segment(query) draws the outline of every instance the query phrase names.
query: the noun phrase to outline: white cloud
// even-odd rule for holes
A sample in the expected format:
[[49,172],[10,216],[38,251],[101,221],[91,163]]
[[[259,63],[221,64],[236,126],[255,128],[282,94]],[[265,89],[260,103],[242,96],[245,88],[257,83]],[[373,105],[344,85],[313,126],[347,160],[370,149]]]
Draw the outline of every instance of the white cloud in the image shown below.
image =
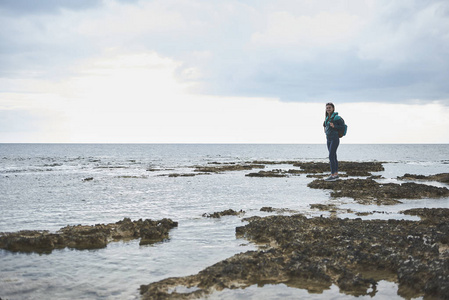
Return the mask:
[[[47,3],[31,9],[28,14],[11,14],[11,9],[0,9],[0,23],[9,25],[0,29],[0,112],[23,119],[23,123],[35,124],[38,132],[46,131],[45,140],[57,135],[68,141],[110,141],[311,142],[323,142],[321,128],[311,124],[321,124],[323,99],[331,99],[348,111],[343,115],[353,119],[347,142],[389,142],[401,137],[397,142],[448,141],[438,129],[447,125],[446,118],[439,117],[449,102],[449,88],[446,81],[449,76],[449,5],[444,1],[292,1],[288,0],[251,2],[182,0],[128,1],[108,0],[92,6],[87,3],[75,8],[45,9]],[[374,119],[377,113],[387,116],[388,129],[378,136],[377,130],[360,126],[363,122],[349,103]],[[420,111],[425,112],[423,130],[413,127],[414,136],[400,126],[403,110],[412,115]],[[4,130],[1,139],[10,139],[10,135]],[[307,133],[296,136],[297,129]]]
[[[416,63],[420,61],[432,61],[435,56],[440,57],[443,51],[447,54],[449,38],[449,20],[448,16],[449,8],[446,2],[438,1],[427,6],[411,9],[407,6],[408,2],[394,2],[386,3],[384,7],[378,7],[379,13],[371,22],[359,44],[359,54],[362,59],[374,60],[378,60],[382,61],[384,67],[394,68],[396,64],[411,63]],[[420,5],[411,2],[411,7]]]
[[251,41],[257,45],[262,46],[281,47],[285,46],[298,47],[299,52],[304,48],[324,47],[341,43],[347,43],[352,37],[358,33],[363,24],[358,16],[345,13],[337,13],[321,12],[315,15],[302,15],[296,16],[288,12],[274,12],[268,16],[268,24],[265,32],[257,32],[252,35]]

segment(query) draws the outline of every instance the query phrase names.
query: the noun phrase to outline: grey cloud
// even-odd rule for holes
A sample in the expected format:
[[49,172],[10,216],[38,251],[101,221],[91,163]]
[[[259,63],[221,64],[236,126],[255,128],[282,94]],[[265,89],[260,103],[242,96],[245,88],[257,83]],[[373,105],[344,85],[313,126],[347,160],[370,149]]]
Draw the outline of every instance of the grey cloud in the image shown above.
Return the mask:
[[[213,69],[203,71],[214,74],[204,79],[202,92],[227,95],[265,96],[278,97],[284,101],[320,101],[324,98],[332,98],[344,102],[369,101],[394,102],[401,102],[416,99],[427,100],[431,101],[449,99],[449,87],[446,82],[449,77],[449,63],[445,62],[438,64],[431,59],[422,58],[417,62],[385,69],[383,63],[377,60],[366,60],[359,58],[355,52],[335,53],[323,52],[316,60],[300,62],[295,62],[275,57],[266,57],[258,62],[251,65],[249,57],[242,57],[238,60]],[[212,63],[210,67],[216,67]]]
[[[234,9],[226,10],[226,4],[217,8],[215,2],[183,2],[178,6],[162,1],[157,3],[162,12],[173,11],[182,19],[184,27],[154,31],[142,29],[137,32],[107,32],[94,35],[96,40],[71,30],[73,23],[67,23],[64,28],[52,28],[58,22],[47,24],[37,14],[56,13],[62,9],[79,10],[102,6],[102,1],[49,1],[0,0],[0,21],[7,20],[14,26],[0,28],[0,76],[24,76],[20,71],[30,71],[57,78],[67,72],[76,60],[93,55],[98,55],[106,48],[120,47],[150,51],[155,51],[163,57],[168,57],[183,63],[177,72],[180,80],[198,82],[197,92],[220,95],[277,97],[284,101],[320,101],[324,98],[331,98],[337,101],[377,101],[400,102],[415,99],[449,101],[449,42],[447,38],[448,27],[449,3],[442,1],[409,1],[405,3],[385,1],[382,9],[368,28],[352,40],[344,41],[347,45],[305,46],[301,43],[290,45],[251,45],[252,33],[263,31],[263,19],[266,15],[268,2],[246,3],[231,1],[225,3],[235,4]],[[35,14],[21,19],[28,28],[24,28],[22,23],[14,19],[5,19],[5,11],[21,14]],[[284,12],[289,5],[297,7],[291,13],[301,17],[301,6],[298,2],[282,1]],[[184,76],[190,68],[197,69],[199,75],[194,78]],[[203,59],[194,53],[209,53]],[[302,51],[309,55],[302,56],[296,53]],[[132,6],[134,2],[120,1]]]
[[[449,76],[449,41],[445,37],[449,31],[448,22],[442,22],[449,10],[449,4],[441,1],[411,1],[406,8],[393,2],[359,39],[351,41],[349,47],[319,47],[308,49],[311,58],[296,57],[290,53],[301,50],[301,44],[290,47],[274,46],[264,49],[263,45],[246,52],[231,46],[211,50],[215,55],[212,61],[201,66],[201,72],[208,75],[200,83],[201,92],[227,95],[265,96],[278,97],[285,101],[320,101],[324,98],[331,98],[346,102],[365,101],[403,102],[418,99],[426,101],[441,101],[449,105],[449,86],[446,81]],[[191,67],[187,62],[185,68]]]
[[51,14],[58,13],[61,9],[76,10],[81,10],[93,8],[97,7],[102,4],[102,0],[63,0],[65,1],[57,0],[37,0],[33,1],[27,0],[0,0],[0,9],[16,15],[39,14]]

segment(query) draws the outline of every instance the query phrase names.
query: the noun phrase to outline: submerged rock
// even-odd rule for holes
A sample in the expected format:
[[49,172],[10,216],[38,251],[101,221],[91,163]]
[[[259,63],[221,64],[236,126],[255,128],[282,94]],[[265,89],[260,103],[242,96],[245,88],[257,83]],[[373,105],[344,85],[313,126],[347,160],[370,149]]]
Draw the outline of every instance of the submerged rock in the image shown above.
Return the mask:
[[402,180],[415,180],[432,181],[436,181],[444,183],[449,184],[449,173],[443,173],[432,175],[427,176],[423,175],[409,174],[407,173],[403,176],[397,177],[397,179]]
[[[339,164],[339,169],[344,172],[349,176],[369,176],[373,175],[369,172],[375,172],[384,171],[384,168],[382,162],[358,162],[341,161]],[[329,163],[319,162],[298,162],[292,165],[300,168],[305,173],[328,173],[330,170]]]
[[287,175],[281,170],[273,170],[269,171],[260,171],[256,173],[250,173],[245,175],[245,176],[250,177],[287,177]]
[[199,174],[189,173],[182,173],[184,174],[176,173],[171,173],[173,174],[168,174],[168,177],[193,177],[197,175]]
[[111,240],[132,239],[141,238],[140,245],[159,242],[169,238],[169,230],[178,226],[178,223],[168,219],[163,219],[158,221],[154,221],[149,219],[143,220],[131,221],[128,217],[116,223],[104,224],[99,224],[92,226],[85,225],[67,226],[54,233],[48,231],[32,230],[34,231],[27,230],[11,233],[0,233],[0,248],[14,252],[25,252],[50,253],[55,249],[72,248],[80,250],[87,249],[97,249],[106,247]]
[[[449,226],[447,222],[449,215],[449,209],[433,209],[425,212],[428,215],[437,210],[439,216],[445,216],[441,219],[434,218],[423,221],[342,219],[336,218],[313,218],[309,219],[302,215],[286,216],[273,216],[262,218],[251,218],[248,225],[236,228],[237,236],[246,238],[261,245],[266,244],[271,248],[265,251],[250,251],[235,255],[203,270],[196,274],[184,277],[174,277],[141,286],[142,299],[191,299],[208,296],[216,291],[227,289],[245,288],[252,285],[275,284],[283,283],[288,286],[306,289],[314,293],[320,293],[334,285],[339,286],[340,292],[355,296],[367,295],[375,296],[377,292],[377,281],[386,280],[397,282],[399,287],[398,294],[405,298],[409,298],[423,296],[430,299],[449,299]],[[173,292],[176,286],[183,286],[190,289],[184,293]]]
[[200,166],[196,167],[194,171],[196,172],[217,173],[225,172],[230,171],[234,171],[251,170],[255,168],[258,169],[262,169],[266,167],[264,165],[256,164],[242,164],[244,165],[238,164],[228,164],[230,165],[209,166]]
[[415,199],[430,198],[449,197],[449,189],[442,187],[438,187],[421,184],[413,183],[393,184],[395,183],[381,184],[371,179],[354,179],[340,180],[332,182],[317,179],[307,185],[308,187],[318,189],[330,189],[334,191],[330,193],[332,197],[350,197],[362,204],[368,204],[389,205],[401,203],[398,199]]
[[261,212],[276,213],[282,214],[285,213],[299,213],[297,212],[299,211],[286,208],[280,208],[266,207],[262,207],[260,210]]
[[246,213],[242,210],[238,211],[236,211],[232,209],[229,209],[221,212],[215,212],[211,214],[208,214],[206,213],[202,215],[203,217],[212,218],[220,218],[224,216],[238,216]]

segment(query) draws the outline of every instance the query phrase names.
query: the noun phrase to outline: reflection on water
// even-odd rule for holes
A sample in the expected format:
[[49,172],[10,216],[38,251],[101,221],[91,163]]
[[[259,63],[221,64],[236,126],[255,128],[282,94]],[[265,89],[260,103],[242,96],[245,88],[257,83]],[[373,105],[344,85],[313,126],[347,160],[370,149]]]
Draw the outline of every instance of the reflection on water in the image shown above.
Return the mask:
[[[260,286],[254,285],[245,289],[228,290],[228,289],[210,295],[207,299],[214,300],[224,300],[230,299],[243,300],[252,299],[256,300],[261,299],[296,299],[319,300],[355,300],[353,299],[362,300],[380,299],[403,300],[404,298],[396,294],[398,287],[397,283],[382,280],[377,283],[377,288],[374,294],[370,295],[366,295],[354,296],[341,293],[338,287],[334,285],[322,290],[316,292],[301,288],[291,287],[285,284],[279,284],[275,285],[267,284]],[[415,299],[422,299],[422,297],[412,298]]]

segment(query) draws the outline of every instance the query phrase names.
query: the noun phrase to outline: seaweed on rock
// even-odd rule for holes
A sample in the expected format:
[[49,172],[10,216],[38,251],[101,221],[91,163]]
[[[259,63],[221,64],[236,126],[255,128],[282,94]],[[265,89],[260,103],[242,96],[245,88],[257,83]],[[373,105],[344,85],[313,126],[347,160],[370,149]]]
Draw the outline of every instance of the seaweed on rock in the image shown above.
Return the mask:
[[[355,296],[366,295],[374,296],[377,292],[377,281],[386,280],[397,282],[399,287],[398,294],[407,298],[422,296],[437,299],[449,299],[449,251],[448,242],[449,228],[447,224],[449,209],[437,209],[443,218],[430,218],[423,221],[343,219],[335,218],[307,218],[302,215],[261,217],[248,219],[249,224],[236,228],[237,236],[246,238],[256,243],[270,245],[268,250],[250,251],[238,254],[208,267],[196,274],[184,277],[174,277],[141,286],[142,299],[192,299],[207,296],[220,290],[243,288],[256,284],[274,284],[283,283],[292,287],[306,288],[311,292],[321,292],[334,284],[338,286],[341,292]],[[173,288],[180,285],[193,289],[184,293],[173,292]],[[433,210],[425,214],[430,215]]]

